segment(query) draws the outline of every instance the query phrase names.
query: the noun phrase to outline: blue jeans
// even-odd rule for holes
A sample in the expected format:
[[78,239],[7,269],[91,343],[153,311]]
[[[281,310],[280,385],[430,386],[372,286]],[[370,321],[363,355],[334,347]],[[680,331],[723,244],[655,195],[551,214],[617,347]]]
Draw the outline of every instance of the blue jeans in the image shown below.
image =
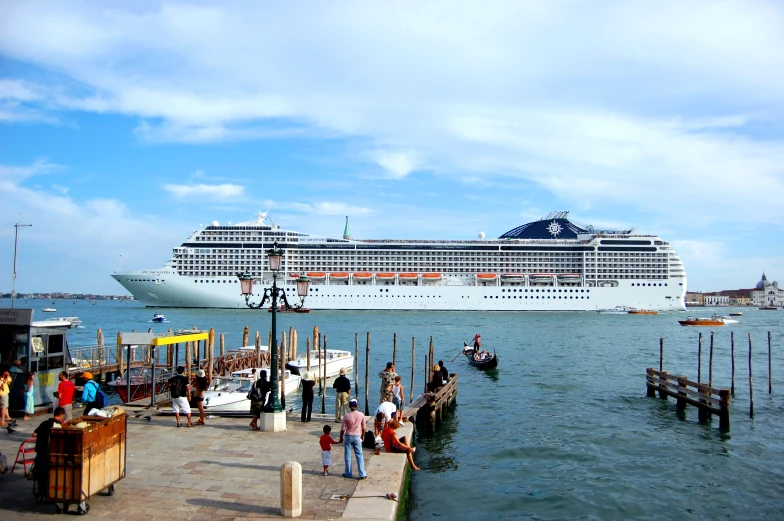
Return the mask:
[[348,477],[352,476],[352,469],[351,452],[352,448],[357,461],[357,464],[360,478],[368,477],[365,471],[362,449],[362,437],[358,435],[345,435],[344,440],[344,460],[345,466],[344,475]]

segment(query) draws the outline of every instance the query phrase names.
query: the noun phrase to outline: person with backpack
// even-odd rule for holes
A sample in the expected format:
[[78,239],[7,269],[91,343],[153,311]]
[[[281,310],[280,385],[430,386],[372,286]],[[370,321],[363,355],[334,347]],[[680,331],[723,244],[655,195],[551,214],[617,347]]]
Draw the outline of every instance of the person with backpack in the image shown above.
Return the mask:
[[185,414],[187,418],[187,427],[192,427],[191,411],[189,403],[191,398],[191,387],[188,377],[184,375],[185,370],[184,366],[177,366],[177,374],[169,379],[169,387],[172,400],[172,407],[178,427],[181,427],[180,413]]
[[93,375],[89,372],[82,373],[82,378],[86,380],[83,386],[82,397],[82,401],[85,406],[85,415],[89,415],[92,409],[100,409],[108,405],[108,397],[100,388],[98,383],[93,380]]

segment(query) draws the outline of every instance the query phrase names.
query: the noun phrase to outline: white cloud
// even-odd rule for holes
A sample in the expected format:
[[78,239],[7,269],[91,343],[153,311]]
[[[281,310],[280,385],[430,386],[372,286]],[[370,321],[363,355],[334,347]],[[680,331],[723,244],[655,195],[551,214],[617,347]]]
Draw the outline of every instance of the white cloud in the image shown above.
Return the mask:
[[293,202],[286,205],[277,205],[280,207],[290,207],[295,209],[300,212],[309,214],[332,215],[349,215],[357,217],[369,215],[373,213],[373,209],[348,205],[343,203],[323,202],[318,202],[310,204],[298,203]]
[[[784,57],[784,9],[778,1],[702,0],[691,2],[643,0],[639,2],[463,2],[456,8],[411,1],[381,7],[353,1],[327,5],[133,3],[128,5],[18,2],[0,6],[0,16],[7,22],[0,49],[8,57],[62,73],[69,85],[49,86],[9,78],[0,84],[6,104],[0,104],[0,117],[10,121],[39,119],[47,109],[123,114],[141,118],[134,134],[143,141],[192,143],[330,135],[356,138],[356,157],[375,161],[394,179],[403,180],[416,170],[474,182],[515,178],[534,183],[576,207],[626,206],[671,219],[710,223],[727,219],[781,223],[784,210],[775,198],[759,198],[760,193],[784,193],[784,142],[781,137]],[[173,196],[238,197],[238,185],[170,185]]]
[[163,185],[163,189],[169,192],[177,199],[192,198],[214,198],[220,200],[224,200],[238,197],[242,195],[244,190],[243,186],[232,184],[222,184],[214,185],[200,184],[186,185],[170,184],[168,183]]

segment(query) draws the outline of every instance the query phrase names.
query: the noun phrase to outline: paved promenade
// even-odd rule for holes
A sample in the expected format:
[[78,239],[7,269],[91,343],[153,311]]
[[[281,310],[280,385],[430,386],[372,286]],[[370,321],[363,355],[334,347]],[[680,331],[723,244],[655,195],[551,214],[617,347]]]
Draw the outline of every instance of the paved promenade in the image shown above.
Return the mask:
[[[330,476],[323,477],[318,440],[323,425],[329,423],[333,428],[333,438],[338,438],[340,425],[327,418],[301,423],[290,415],[285,433],[267,433],[250,431],[248,418],[212,418],[203,426],[177,428],[173,416],[153,415],[151,421],[134,417],[136,410],[129,411],[126,478],[117,483],[115,496],[96,496],[90,499],[89,517],[134,521],[185,519],[197,521],[213,521],[252,518],[280,517],[279,469],[286,461],[298,461],[303,467],[303,507],[300,519],[395,519],[397,502],[384,497],[388,492],[400,496],[406,469],[405,455],[383,453],[377,457],[367,448],[364,453],[369,480],[343,479],[343,445],[335,445]],[[32,494],[33,482],[26,480],[18,466],[16,472],[0,475],[0,521],[50,519],[54,511],[53,505],[35,503]],[[0,433],[0,449],[12,467],[19,446],[47,416],[39,416],[32,420],[20,422],[16,434]],[[405,424],[397,433],[411,437],[411,424]],[[354,475],[359,475],[353,462]]]

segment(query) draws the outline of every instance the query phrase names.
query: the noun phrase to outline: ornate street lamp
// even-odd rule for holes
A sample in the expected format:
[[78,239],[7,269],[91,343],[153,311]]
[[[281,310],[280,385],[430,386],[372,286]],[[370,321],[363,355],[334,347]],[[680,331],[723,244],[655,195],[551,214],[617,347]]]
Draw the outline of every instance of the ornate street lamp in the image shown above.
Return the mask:
[[269,261],[269,267],[273,275],[273,283],[271,288],[265,288],[262,300],[257,304],[250,301],[253,291],[253,277],[247,273],[238,273],[237,275],[240,281],[242,294],[245,298],[246,306],[252,309],[261,309],[270,301],[272,314],[271,323],[271,331],[273,342],[271,349],[271,359],[270,364],[272,395],[271,403],[267,406],[275,413],[283,410],[279,398],[278,375],[278,344],[276,326],[276,318],[278,307],[278,299],[282,300],[285,310],[301,309],[304,304],[304,300],[307,295],[310,281],[303,273],[297,280],[297,293],[300,298],[300,305],[290,305],[287,300],[285,290],[277,287],[277,276],[281,266],[281,260],[283,256],[283,251],[275,241],[272,249],[266,251]]

